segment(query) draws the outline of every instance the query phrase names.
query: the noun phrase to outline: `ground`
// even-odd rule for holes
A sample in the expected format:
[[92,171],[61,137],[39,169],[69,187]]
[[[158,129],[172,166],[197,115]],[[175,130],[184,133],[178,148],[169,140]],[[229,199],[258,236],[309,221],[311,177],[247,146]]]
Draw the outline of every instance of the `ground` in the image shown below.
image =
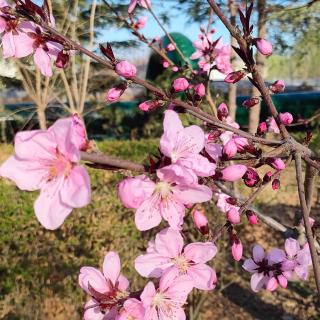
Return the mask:
[[[132,261],[145,248],[147,241],[155,232],[139,233],[134,226],[132,211],[123,209],[116,196],[115,186],[125,173],[114,173],[89,169],[92,181],[93,201],[88,207],[73,212],[61,229],[54,232],[44,230],[37,221],[34,215],[32,205],[37,193],[22,192],[5,180],[0,180],[0,319],[13,320],[59,320],[80,319],[83,305],[87,298],[77,284],[77,277],[80,267],[84,265],[100,266],[107,250],[117,250],[122,258],[123,273],[131,279],[131,285],[134,290],[142,286],[147,282],[135,274]],[[227,235],[217,242],[219,252],[213,263],[218,275],[218,286],[213,292],[200,295],[194,294],[189,301],[189,319],[213,320],[230,319],[287,319],[320,319],[320,310],[316,305],[316,295],[312,274],[307,282],[290,282],[288,289],[281,289],[274,293],[263,291],[257,294],[251,292],[249,275],[241,267],[241,263],[235,262],[230,258]],[[256,204],[262,212],[275,218],[285,225],[292,227],[299,213],[298,201],[293,171],[290,167],[281,177],[282,188],[276,192],[269,188],[257,199]],[[283,235],[260,223],[256,226],[251,226],[244,220],[238,230],[245,247],[245,255],[249,256],[253,244],[257,242],[268,249],[274,246],[283,246],[284,240]],[[105,142],[100,145],[101,149],[115,155],[138,161],[147,159],[148,151],[156,152],[157,146],[155,141],[125,142]],[[213,203],[207,207],[211,225],[216,228],[223,223],[223,215],[217,211]],[[12,146],[2,145],[0,149],[0,164],[12,151]],[[311,214],[316,215],[317,209]],[[251,190],[245,190],[247,195]]]

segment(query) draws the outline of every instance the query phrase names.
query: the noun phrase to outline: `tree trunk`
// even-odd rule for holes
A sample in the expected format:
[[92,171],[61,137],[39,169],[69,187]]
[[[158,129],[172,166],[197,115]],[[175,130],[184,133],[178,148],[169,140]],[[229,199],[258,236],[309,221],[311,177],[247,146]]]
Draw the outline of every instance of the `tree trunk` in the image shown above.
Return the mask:
[[45,108],[44,106],[37,106],[37,111],[38,121],[40,129],[45,130],[47,129],[46,121]]
[[[237,85],[238,84],[229,84],[228,99],[229,114],[234,121],[236,118],[236,111],[237,107],[236,103]],[[234,27],[235,26],[236,26],[237,7],[233,0],[229,0],[230,21]],[[231,51],[231,56],[230,54],[231,66],[234,71],[236,68],[236,54],[232,48]],[[231,45],[233,46],[237,46],[237,42],[236,39],[231,36]]]
[[[258,38],[266,38],[267,33],[266,24],[266,16],[267,18],[266,9],[266,0],[258,0],[257,6],[258,14]],[[255,133],[259,124],[260,116],[261,102],[250,109],[249,114],[249,133]],[[266,56],[262,55],[257,49],[256,58],[257,67],[263,78],[265,75],[265,64]],[[260,96],[260,93],[257,88],[253,86],[251,96]]]

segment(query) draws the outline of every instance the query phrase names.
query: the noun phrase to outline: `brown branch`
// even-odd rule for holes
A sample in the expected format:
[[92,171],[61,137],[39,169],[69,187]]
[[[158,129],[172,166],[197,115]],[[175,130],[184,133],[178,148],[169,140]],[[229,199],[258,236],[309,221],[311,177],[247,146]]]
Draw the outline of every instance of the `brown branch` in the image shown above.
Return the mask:
[[313,236],[312,231],[309,220],[309,210],[306,202],[305,193],[302,174],[301,155],[300,153],[296,152],[294,156],[295,159],[296,175],[298,191],[303,218],[306,233],[306,237],[308,242],[312,260],[314,274],[315,276],[315,280],[318,292],[319,298],[320,300],[320,264],[319,259],[315,245]]

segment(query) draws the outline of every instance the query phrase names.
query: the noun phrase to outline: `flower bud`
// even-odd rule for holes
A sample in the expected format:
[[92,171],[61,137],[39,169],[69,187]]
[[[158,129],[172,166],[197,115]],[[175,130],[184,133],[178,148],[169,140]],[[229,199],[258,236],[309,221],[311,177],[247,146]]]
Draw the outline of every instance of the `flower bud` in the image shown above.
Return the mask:
[[135,25],[137,29],[143,29],[145,26],[147,22],[148,18],[149,17],[144,16],[144,17],[139,18]]
[[255,213],[251,210],[247,210],[246,213],[247,218],[250,224],[252,225],[256,225],[258,223],[258,219]]
[[254,169],[250,168],[249,167],[243,177],[244,183],[249,187],[254,187],[260,182],[260,178],[258,174]]
[[227,105],[225,103],[221,103],[218,108],[217,111],[217,115],[219,120],[221,121],[228,116],[229,112]]
[[171,43],[167,45],[166,50],[169,51],[174,51],[176,49],[174,44]]
[[133,77],[137,74],[137,70],[135,66],[127,61],[125,60],[118,62],[115,67],[115,72],[119,75],[125,78],[129,78]]
[[175,92],[181,92],[187,90],[189,86],[189,82],[184,78],[176,78],[178,79],[174,80],[173,84],[173,88]]
[[107,95],[106,100],[110,102],[115,102],[119,100],[121,96],[124,92],[124,89],[120,87],[115,87],[108,90]]
[[233,140],[237,147],[237,150],[240,152],[246,150],[246,149],[249,145],[249,143],[247,139],[236,135],[234,135],[233,138]]
[[260,102],[260,99],[257,97],[252,97],[249,99],[245,100],[242,104],[242,106],[246,107],[247,109],[252,107],[256,105]]
[[239,261],[241,260],[243,253],[243,246],[240,240],[237,236],[236,234],[232,234],[231,237],[231,249],[232,255],[234,259],[234,260]]
[[272,44],[268,41],[262,38],[256,38],[255,40],[254,38],[254,43],[256,46],[259,52],[264,55],[268,56],[272,54]]
[[60,69],[66,68],[68,64],[70,59],[70,55],[63,50],[61,50],[58,54],[56,59],[55,64],[57,68],[62,68]]
[[274,179],[272,182],[272,189],[274,190],[278,190],[280,187],[280,180],[278,179]]
[[264,175],[263,180],[264,183],[268,183],[271,179],[273,174],[271,171],[269,171]]
[[138,176],[126,178],[119,183],[118,188],[118,195],[122,203],[126,208],[135,209],[139,207],[145,199],[151,196],[154,189],[154,182],[150,180],[147,176],[143,175]]
[[262,135],[266,134],[267,130],[267,123],[265,122],[261,122],[258,127],[257,130],[257,134],[258,136],[262,136]]
[[224,145],[223,150],[223,154],[229,159],[235,156],[237,152],[237,146],[234,141],[235,140],[231,139]]
[[204,84],[200,83],[201,84],[197,84],[194,88],[194,90],[196,94],[197,95],[201,98],[205,96],[206,92]]
[[227,213],[227,218],[230,223],[234,224],[238,224],[240,221],[240,215],[239,211],[235,208],[233,206]]
[[239,71],[235,71],[228,74],[224,80],[224,82],[229,83],[235,83],[241,80],[246,74],[246,72],[242,70],[237,70]]
[[238,180],[241,179],[246,172],[247,171],[247,167],[244,165],[231,165],[225,168],[221,171],[222,177],[223,180],[233,182]]
[[168,61],[164,61],[163,64],[162,64],[165,69],[169,67],[169,62]]
[[268,161],[269,165],[278,171],[280,171],[284,169],[285,169],[285,164],[282,159],[278,158],[272,158],[268,159]]
[[172,69],[173,72],[178,72],[179,70],[180,69],[176,66],[173,66]]
[[198,210],[194,210],[193,213],[193,219],[196,226],[203,235],[207,235],[209,233],[208,222],[207,218],[203,212]]
[[138,105],[140,106],[138,106],[140,110],[147,112],[147,111],[151,111],[160,106],[161,104],[160,100],[149,100],[144,102],[140,104]]
[[282,124],[283,123],[285,125],[291,124],[293,121],[293,117],[291,113],[287,112],[283,113],[279,113],[279,118]]
[[232,197],[229,197],[224,200],[229,204],[235,206],[233,205],[237,205],[237,199]]
[[269,89],[270,89],[272,93],[280,93],[284,92],[285,86],[285,82],[282,80],[278,80],[276,81],[271,85],[270,85]]
[[274,118],[273,117],[269,117],[267,121],[268,121],[268,126],[269,124],[268,131],[270,132],[274,131],[273,132],[278,134],[279,132],[280,134],[280,130]]

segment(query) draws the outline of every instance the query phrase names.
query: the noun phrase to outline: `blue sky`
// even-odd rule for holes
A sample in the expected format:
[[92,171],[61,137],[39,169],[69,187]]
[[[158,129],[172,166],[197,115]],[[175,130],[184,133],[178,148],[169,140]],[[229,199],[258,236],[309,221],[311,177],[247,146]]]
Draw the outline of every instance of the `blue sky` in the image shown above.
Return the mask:
[[[180,32],[187,36],[192,42],[196,39],[199,33],[200,24],[187,22],[187,16],[180,11],[173,9],[171,4],[166,1],[156,2],[158,3],[153,2],[153,10],[157,15],[162,12],[168,12],[171,18],[170,20],[170,24],[165,26],[169,32]],[[129,31],[119,28],[111,28],[106,31],[99,40],[105,42],[117,41],[121,41],[135,38]],[[143,16],[148,16],[148,21],[146,27],[141,31],[145,36],[150,39],[158,35],[163,36],[163,32],[157,24],[153,17],[149,14],[147,10],[140,10],[138,17]],[[222,36],[225,42],[229,42],[229,36],[221,22],[218,22],[213,25],[216,29],[216,37]],[[145,45],[138,50],[133,50],[132,54],[136,57],[144,56],[147,49]],[[142,50],[140,49],[145,48]]]

